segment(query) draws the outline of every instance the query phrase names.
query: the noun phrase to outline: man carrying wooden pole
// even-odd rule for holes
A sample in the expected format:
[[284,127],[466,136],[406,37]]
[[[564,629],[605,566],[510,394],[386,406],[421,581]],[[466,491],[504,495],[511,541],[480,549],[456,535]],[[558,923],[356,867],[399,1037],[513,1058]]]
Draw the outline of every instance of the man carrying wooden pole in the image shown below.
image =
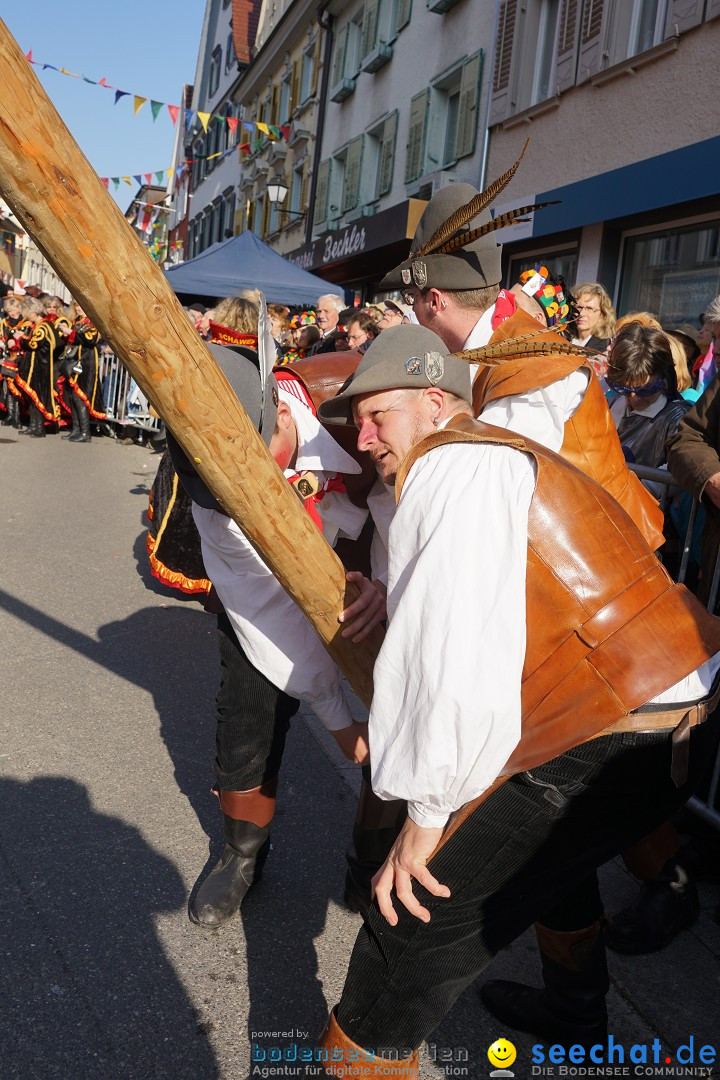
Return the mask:
[[[378,629],[360,644],[341,637],[338,615],[358,594],[346,582],[343,567],[299,503],[206,348],[193,329],[159,267],[149,257],[69,133],[5,25],[0,20],[0,193],[155,406],[216,499],[237,523],[307,617],[361,699],[368,705],[372,694],[372,668],[382,632]],[[302,570],[296,553],[302,552]]]

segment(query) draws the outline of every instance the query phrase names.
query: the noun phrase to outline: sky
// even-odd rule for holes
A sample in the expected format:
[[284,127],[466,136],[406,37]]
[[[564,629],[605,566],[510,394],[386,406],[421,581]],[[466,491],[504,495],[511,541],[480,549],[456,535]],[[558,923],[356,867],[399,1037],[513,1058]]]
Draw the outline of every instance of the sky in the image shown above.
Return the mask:
[[[2,5],[1,17],[25,53],[32,49],[32,58],[95,80],[106,79],[109,84],[130,93],[114,105],[115,92],[36,66],[31,66],[65,123],[100,177],[140,174],[166,169],[171,165],[175,131],[168,110],[163,107],[154,123],[149,99],[176,105],[181,104],[183,83],[193,84],[206,0],[59,0],[16,0]],[[131,187],[122,182],[116,194],[112,182],[108,189],[124,212],[138,189],[134,179]],[[133,113],[134,94],[149,98],[137,115]]]

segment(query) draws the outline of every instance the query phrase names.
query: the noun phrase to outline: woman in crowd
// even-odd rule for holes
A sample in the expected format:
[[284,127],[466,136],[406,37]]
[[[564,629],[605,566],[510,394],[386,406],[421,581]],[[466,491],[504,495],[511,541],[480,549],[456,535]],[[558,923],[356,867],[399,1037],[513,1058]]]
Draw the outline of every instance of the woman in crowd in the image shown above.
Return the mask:
[[320,331],[316,324],[316,317],[313,311],[307,310],[294,315],[290,319],[290,330],[293,346],[285,352],[279,361],[281,365],[291,364],[306,358],[310,353],[314,345],[320,341],[321,336]]
[[287,308],[279,304],[268,304],[267,309],[272,335],[281,353],[291,345],[290,326],[290,322]]
[[690,405],[680,397],[669,338],[660,330],[633,320],[623,327],[612,342],[606,379],[611,392],[610,411],[616,424],[620,441],[627,458],[637,464],[658,467],[666,462],[665,445],[667,437],[674,432]]
[[601,351],[607,348],[615,330],[615,312],[609,295],[601,284],[584,282],[575,285],[571,292],[575,299],[577,311],[576,325],[577,333],[572,340],[574,344]]

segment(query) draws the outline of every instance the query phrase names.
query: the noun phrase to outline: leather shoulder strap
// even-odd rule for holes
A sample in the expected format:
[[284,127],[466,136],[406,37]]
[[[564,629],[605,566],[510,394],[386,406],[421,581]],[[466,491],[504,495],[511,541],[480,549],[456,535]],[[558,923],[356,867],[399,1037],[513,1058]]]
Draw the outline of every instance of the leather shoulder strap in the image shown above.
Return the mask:
[[395,488],[396,502],[399,501],[404,483],[413,464],[421,457],[436,447],[456,443],[477,443],[503,445],[522,451],[535,453],[535,444],[531,445],[521,436],[506,430],[473,419],[466,414],[452,417],[445,428],[429,435],[413,446],[401,463],[396,478]]

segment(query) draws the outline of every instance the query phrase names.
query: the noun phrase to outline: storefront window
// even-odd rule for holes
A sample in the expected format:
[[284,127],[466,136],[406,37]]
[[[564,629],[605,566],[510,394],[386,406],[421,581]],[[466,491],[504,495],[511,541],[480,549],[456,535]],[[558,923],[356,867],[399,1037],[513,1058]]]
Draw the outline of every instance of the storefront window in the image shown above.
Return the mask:
[[656,315],[664,327],[686,323],[696,324],[699,312],[704,311],[710,301],[720,293],[720,219],[706,223],[684,226],[638,236],[626,236],[624,246],[618,312],[649,311]]
[[539,265],[543,265],[557,277],[562,277],[570,289],[575,281],[578,257],[578,253],[576,247],[562,251],[556,251],[548,254],[541,251],[535,254],[524,254],[511,257],[506,282],[507,288],[518,282],[520,274]]

